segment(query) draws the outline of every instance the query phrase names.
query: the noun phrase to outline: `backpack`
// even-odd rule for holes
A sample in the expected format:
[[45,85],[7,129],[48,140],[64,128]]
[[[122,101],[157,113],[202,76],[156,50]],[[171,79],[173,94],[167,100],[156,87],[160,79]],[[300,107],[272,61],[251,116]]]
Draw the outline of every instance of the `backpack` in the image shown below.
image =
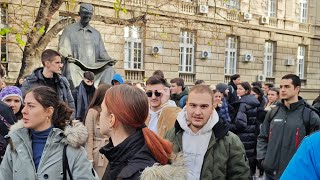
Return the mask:
[[[303,123],[305,127],[306,131],[306,133],[308,136],[311,132],[310,131],[310,126],[309,121],[311,117],[311,113],[314,111],[320,118],[320,111],[312,106],[306,102],[304,100],[304,106],[302,112]],[[271,110],[270,115],[268,121],[270,123],[278,112],[280,108],[278,105]]]
[[179,107],[182,108],[185,106],[187,97],[188,97],[188,95],[184,95],[179,101]]
[[[3,156],[5,154],[6,148],[8,143],[5,137],[0,133],[0,156]],[[10,128],[10,124],[5,120],[3,116],[0,115],[0,121],[4,122],[3,123],[3,125],[4,125],[8,128]]]

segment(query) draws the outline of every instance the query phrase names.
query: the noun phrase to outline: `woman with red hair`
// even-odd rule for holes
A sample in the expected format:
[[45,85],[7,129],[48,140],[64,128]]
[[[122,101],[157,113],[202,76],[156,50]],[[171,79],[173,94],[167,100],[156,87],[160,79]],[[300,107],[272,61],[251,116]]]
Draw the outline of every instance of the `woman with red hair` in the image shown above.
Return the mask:
[[149,110],[148,102],[146,94],[138,88],[126,85],[119,85],[111,88],[107,91],[103,102],[101,106],[100,123],[101,127],[100,132],[105,135],[109,135],[110,139],[108,144],[100,149],[100,153],[104,154],[109,161],[109,163],[102,179],[104,180],[119,179],[128,179],[133,180],[138,179],[145,168],[153,166],[156,162],[162,165],[168,164],[172,151],[172,146],[170,142],[157,135],[145,126],[145,122],[148,116]]

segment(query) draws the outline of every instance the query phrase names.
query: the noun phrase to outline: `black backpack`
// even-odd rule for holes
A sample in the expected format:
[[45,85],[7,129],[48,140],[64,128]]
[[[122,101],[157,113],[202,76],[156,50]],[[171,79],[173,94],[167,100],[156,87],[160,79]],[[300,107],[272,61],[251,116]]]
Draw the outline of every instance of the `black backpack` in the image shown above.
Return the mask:
[[[309,121],[311,117],[311,113],[314,111],[320,118],[320,111],[312,106],[306,102],[304,100],[304,106],[302,112],[302,116],[304,125],[306,130],[306,134],[309,135],[311,133],[310,130],[310,126]],[[270,115],[268,121],[270,123],[278,112],[280,108],[278,105],[272,109],[270,113]]]
[[[6,138],[0,133],[0,156],[3,156],[5,154],[6,148],[8,143]],[[3,124],[4,125],[8,128],[10,128],[11,125],[6,121],[4,117],[0,115],[0,120]]]

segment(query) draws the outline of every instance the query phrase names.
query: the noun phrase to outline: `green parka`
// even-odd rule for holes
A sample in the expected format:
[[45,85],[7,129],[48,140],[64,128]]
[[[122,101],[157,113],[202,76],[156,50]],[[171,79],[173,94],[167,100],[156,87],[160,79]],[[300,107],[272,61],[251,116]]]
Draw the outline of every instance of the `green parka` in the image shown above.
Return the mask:
[[[212,129],[212,134],[207,150],[205,154],[201,172],[200,180],[220,180],[224,179],[229,180],[233,179],[242,180],[248,180],[250,175],[249,174],[249,169],[248,162],[245,155],[245,150],[243,145],[238,136],[229,131],[225,124],[220,120]],[[165,134],[165,138],[173,143],[173,151],[176,153],[183,151],[182,146],[182,136],[184,131],[176,120],[175,127],[170,130]]]

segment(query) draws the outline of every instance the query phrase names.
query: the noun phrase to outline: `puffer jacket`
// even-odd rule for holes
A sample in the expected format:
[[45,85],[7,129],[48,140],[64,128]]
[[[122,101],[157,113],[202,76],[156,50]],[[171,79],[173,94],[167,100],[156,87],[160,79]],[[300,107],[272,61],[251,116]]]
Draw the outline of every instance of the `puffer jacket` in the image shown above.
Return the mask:
[[[37,170],[36,170],[33,159],[32,147],[32,143],[29,130],[23,127],[23,122],[21,121],[12,126],[9,135],[12,142],[8,146],[4,157],[0,167],[0,180],[15,180],[26,179],[33,180],[44,179],[53,180],[62,179],[63,175],[62,161],[64,144],[68,144],[66,153],[67,155],[69,165],[73,179],[80,180],[93,180],[98,179],[92,167],[92,165],[87,158],[85,150],[81,145],[86,142],[88,134],[86,128],[81,123],[77,123],[75,126],[68,128],[64,131],[57,128],[53,128],[50,133],[46,142],[39,165]],[[66,179],[70,179],[68,175]]]
[[[227,126],[223,122],[223,120],[219,120],[212,129],[212,133],[207,150],[203,159],[203,163],[201,169],[200,180],[213,180],[230,179],[245,180],[249,179],[249,169],[248,162],[245,155],[245,151],[243,145],[240,140],[236,135],[229,131]],[[183,151],[182,141],[184,131],[181,127],[177,120],[174,127],[165,134],[165,138],[173,143],[173,151],[176,153]]]
[[175,101],[175,102],[177,106],[178,107],[182,108],[186,105],[186,101],[189,93],[189,91],[188,87],[184,87],[183,91],[179,94],[172,94],[171,96],[171,100]]
[[[280,177],[290,160],[295,153],[299,145],[303,138],[307,135],[306,130],[305,123],[308,127],[308,132],[313,132],[319,129],[320,125],[320,120],[317,114],[313,111],[311,112],[309,120],[302,117],[305,104],[305,100],[299,97],[299,101],[291,104],[289,108],[282,103],[278,103],[279,109],[275,108],[268,112],[264,121],[261,127],[260,133],[258,137],[257,146],[257,159],[261,161],[263,160],[262,166],[264,167],[266,174],[277,179]],[[276,109],[279,111],[273,116],[275,117],[270,117]]]
[[257,98],[253,95],[249,94],[249,95],[242,96],[240,100],[236,101],[233,105],[237,111],[236,110],[236,115],[234,119],[232,121],[230,125],[230,130],[239,136],[240,139],[244,145],[244,146],[246,150],[246,154],[249,159],[254,158],[256,158],[256,150],[257,132],[257,128],[259,128],[257,125],[257,108],[260,104],[260,103]]
[[[71,92],[69,83],[67,79],[63,76],[61,76],[58,74],[54,74],[55,80],[57,87],[57,93],[61,101],[63,101],[68,104],[68,105],[71,109],[75,109],[75,106],[73,97]],[[22,86],[21,90],[24,95],[25,95],[26,92],[33,87],[35,87],[41,85],[47,86],[46,82],[42,73],[43,71],[43,67],[38,67],[40,68],[35,69],[31,75],[27,77],[25,81]],[[71,117],[71,119],[73,119],[75,115],[74,116],[74,112]]]

